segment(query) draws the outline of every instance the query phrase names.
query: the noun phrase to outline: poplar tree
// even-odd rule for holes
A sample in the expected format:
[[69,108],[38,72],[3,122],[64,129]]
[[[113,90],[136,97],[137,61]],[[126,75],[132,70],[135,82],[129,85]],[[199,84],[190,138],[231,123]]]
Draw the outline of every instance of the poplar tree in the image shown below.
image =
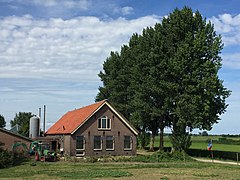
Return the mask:
[[172,139],[173,149],[182,151],[187,149],[191,145],[189,132],[196,128],[210,130],[214,124],[220,120],[220,115],[226,111],[227,105],[225,101],[231,92],[223,86],[223,82],[218,76],[218,72],[221,67],[221,59],[220,55],[223,45],[220,35],[217,35],[211,22],[207,22],[197,10],[194,14],[191,8],[185,7],[182,10],[176,9],[161,21],[163,23],[158,23],[153,27],[148,27],[143,30],[142,35],[134,34],[130,39],[129,44],[122,47],[120,53],[112,53],[103,64],[103,71],[100,72],[99,76],[103,82],[103,86],[99,88],[99,92],[95,100],[108,99],[129,119],[137,126],[140,132],[152,131],[152,148],[153,150],[154,138],[160,128],[160,149],[163,150],[163,131],[166,126],[170,127],[172,131],[171,141]]
[[174,148],[178,150],[184,150],[190,146],[188,134],[186,130],[187,127],[190,131],[195,128],[210,130],[214,124],[220,120],[220,115],[226,111],[227,105],[225,102],[226,98],[230,95],[230,91],[223,86],[223,81],[219,79],[218,72],[221,67],[221,59],[220,55],[223,45],[220,35],[217,35],[212,24],[204,19],[199,12],[193,13],[191,9],[186,7],[181,10],[176,9],[166,18],[164,18],[162,22],[164,42],[164,51],[167,55],[168,63],[168,76],[167,80],[172,84],[170,103],[170,114],[172,117],[172,143]]

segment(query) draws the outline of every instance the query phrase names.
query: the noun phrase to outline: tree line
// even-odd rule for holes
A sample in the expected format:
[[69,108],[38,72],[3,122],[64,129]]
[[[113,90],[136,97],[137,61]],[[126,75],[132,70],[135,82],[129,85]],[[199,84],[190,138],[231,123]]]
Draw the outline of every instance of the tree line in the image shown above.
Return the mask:
[[103,64],[103,69],[98,75],[103,83],[95,99],[97,101],[107,99],[127,118],[139,129],[141,139],[140,143],[143,148],[147,144],[144,140],[146,132],[151,132],[151,142],[150,149],[153,149],[155,136],[160,132],[160,142],[159,149],[163,150],[163,138],[164,128],[169,127],[172,132],[171,139],[172,145],[174,150],[186,150],[191,144],[189,132],[196,128],[203,130],[210,130],[214,124],[220,120],[220,115],[226,111],[227,105],[225,99],[230,96],[230,91],[223,86],[223,80],[219,79],[218,72],[221,67],[221,63],[222,59],[220,55],[223,45],[220,35],[215,32],[213,24],[202,17],[199,11],[194,12],[188,6],[181,9],[176,9],[166,17],[163,18],[161,23],[156,23],[155,26],[144,28],[141,34],[134,33],[127,44],[122,46],[120,52],[111,52],[110,55]]

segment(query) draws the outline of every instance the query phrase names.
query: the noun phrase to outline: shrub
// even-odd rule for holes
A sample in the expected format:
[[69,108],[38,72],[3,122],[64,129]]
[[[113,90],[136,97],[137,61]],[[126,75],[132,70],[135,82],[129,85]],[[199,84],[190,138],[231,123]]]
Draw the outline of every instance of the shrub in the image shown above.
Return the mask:
[[0,149],[0,168],[4,168],[12,165],[13,163],[13,157],[12,153],[8,151],[1,148]]
[[12,151],[14,152],[6,150],[1,147],[4,144],[0,142],[0,168],[2,168],[9,167],[9,166],[21,164],[23,162],[27,160],[27,153],[23,151]]
[[142,133],[138,135],[137,139],[138,145],[140,148],[145,148],[148,144],[149,146],[150,140],[150,134],[145,132],[146,131],[142,132]]
[[217,142],[216,140],[216,143],[223,144],[229,144],[236,145],[240,145],[240,140],[227,139],[226,137],[222,137],[224,138],[219,138]]
[[172,162],[179,161],[192,161],[192,158],[183,151],[182,152],[178,151],[172,152],[174,153],[169,152],[165,152],[159,151],[161,152],[156,152],[151,155],[140,155],[131,158],[131,161],[136,162],[165,162],[174,161]]

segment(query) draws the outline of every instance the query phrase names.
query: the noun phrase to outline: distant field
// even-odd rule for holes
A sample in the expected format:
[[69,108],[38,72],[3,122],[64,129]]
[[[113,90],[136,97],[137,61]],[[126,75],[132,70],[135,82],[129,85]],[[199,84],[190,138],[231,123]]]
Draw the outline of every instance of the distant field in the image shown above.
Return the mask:
[[66,162],[63,161],[59,162],[54,162],[50,163],[46,162],[37,162],[33,167],[30,162],[14,167],[3,169],[0,170],[0,179],[112,179],[131,180],[140,179],[144,180],[148,179],[155,180],[164,179],[162,180],[174,179],[209,179],[213,180],[226,179],[239,179],[240,175],[240,166],[232,165],[219,164],[196,162],[180,162],[148,163],[121,162],[103,163],[98,162],[96,163],[82,163]]
[[[207,144],[208,146],[207,140],[211,139],[212,141],[213,139],[213,150],[227,151],[236,152],[240,152],[240,145],[222,144],[220,144],[214,143],[214,140],[217,140],[222,137],[220,136],[192,136],[192,144],[190,148],[197,149],[207,149]],[[173,146],[171,144],[168,136],[164,136],[164,145],[165,147],[169,147]],[[157,136],[155,142],[155,147],[159,147],[159,136]],[[239,137],[235,138],[233,137],[229,137],[226,139],[239,140],[240,140],[240,138]]]

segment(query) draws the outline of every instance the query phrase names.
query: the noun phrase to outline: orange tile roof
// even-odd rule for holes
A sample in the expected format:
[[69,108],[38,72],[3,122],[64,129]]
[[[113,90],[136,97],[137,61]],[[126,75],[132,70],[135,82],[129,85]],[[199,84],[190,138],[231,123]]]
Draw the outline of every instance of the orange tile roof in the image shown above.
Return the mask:
[[47,135],[54,134],[69,134],[71,133],[75,130],[92,115],[93,115],[94,112],[106,102],[106,100],[102,100],[104,101],[101,101],[91,105],[83,107],[82,108],[71,111],[68,112],[64,115],[51,127],[50,127],[46,133]]

